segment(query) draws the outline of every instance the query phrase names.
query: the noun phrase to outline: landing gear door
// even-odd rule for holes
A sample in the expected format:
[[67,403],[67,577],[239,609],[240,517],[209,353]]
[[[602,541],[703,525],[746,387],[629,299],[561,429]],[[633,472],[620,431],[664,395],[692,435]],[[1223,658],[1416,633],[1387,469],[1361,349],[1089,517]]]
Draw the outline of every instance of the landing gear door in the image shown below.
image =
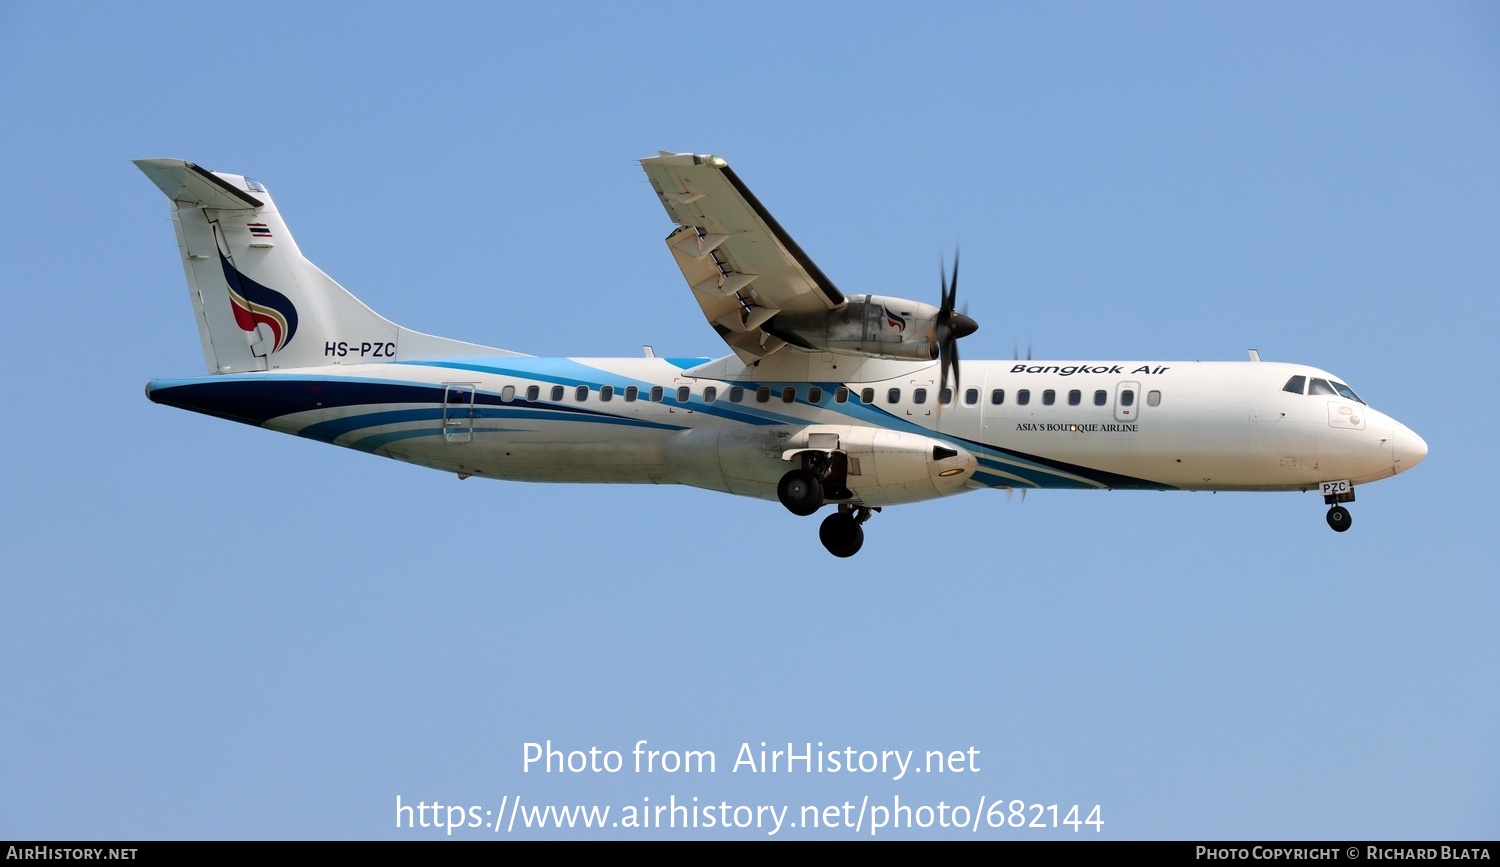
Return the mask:
[[446,384],[442,418],[443,431],[446,442],[456,444],[472,442],[475,412],[475,395],[476,389],[474,384]]
[[1115,418],[1122,422],[1133,422],[1137,420],[1141,399],[1139,382],[1122,382],[1117,385],[1115,399]]

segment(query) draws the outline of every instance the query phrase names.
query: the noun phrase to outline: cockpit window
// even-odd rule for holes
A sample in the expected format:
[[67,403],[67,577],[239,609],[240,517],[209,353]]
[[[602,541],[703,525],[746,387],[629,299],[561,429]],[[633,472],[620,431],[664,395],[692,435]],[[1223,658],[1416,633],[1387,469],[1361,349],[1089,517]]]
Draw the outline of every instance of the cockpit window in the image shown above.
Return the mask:
[[1283,391],[1296,394],[1331,396],[1337,395],[1349,400],[1363,404],[1365,403],[1353,390],[1343,383],[1319,378],[1309,378],[1303,375],[1296,375],[1291,377],[1283,387]]
[[1344,384],[1333,380],[1331,384],[1340,395],[1347,399],[1363,404],[1365,403],[1351,388]]

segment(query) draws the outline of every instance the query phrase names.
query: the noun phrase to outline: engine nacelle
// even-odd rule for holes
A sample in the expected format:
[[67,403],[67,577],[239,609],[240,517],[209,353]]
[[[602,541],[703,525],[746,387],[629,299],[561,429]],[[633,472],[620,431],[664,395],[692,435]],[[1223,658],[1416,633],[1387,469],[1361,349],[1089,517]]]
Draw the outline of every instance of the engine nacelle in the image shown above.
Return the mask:
[[939,309],[932,305],[894,297],[856,295],[847,297],[847,303],[839,309],[811,314],[779,314],[762,326],[765,331],[793,345],[806,349],[827,351],[841,354],[907,360],[932,360],[938,357],[938,349],[932,338]]
[[788,470],[796,467],[803,452],[842,453],[847,459],[846,487],[855,499],[868,506],[884,506],[926,500],[963,492],[978,463],[974,455],[958,445],[932,437],[877,428],[835,425],[811,425],[799,428],[710,428],[681,431],[669,439],[666,447],[667,465],[675,480],[685,485],[774,500],[778,481]]

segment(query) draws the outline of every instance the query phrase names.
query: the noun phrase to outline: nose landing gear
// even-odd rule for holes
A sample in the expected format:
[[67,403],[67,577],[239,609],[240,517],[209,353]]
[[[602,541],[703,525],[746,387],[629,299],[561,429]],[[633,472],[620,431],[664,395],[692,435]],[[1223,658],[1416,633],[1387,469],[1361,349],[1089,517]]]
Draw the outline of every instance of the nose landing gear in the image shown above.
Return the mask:
[[1355,501],[1353,485],[1347,481],[1321,483],[1321,490],[1324,495],[1325,504],[1330,506],[1326,519],[1328,524],[1334,531],[1342,533],[1348,530],[1352,523],[1352,518],[1348,509],[1341,504]]

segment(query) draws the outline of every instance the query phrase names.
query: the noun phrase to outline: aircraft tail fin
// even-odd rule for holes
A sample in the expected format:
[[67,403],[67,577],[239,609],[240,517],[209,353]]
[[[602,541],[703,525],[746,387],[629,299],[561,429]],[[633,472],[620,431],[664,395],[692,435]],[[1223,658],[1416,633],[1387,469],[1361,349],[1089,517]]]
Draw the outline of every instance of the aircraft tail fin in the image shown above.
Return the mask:
[[422,359],[514,355],[518,353],[432,336],[400,327],[374,312],[303,256],[262,184],[243,176],[210,171],[178,159],[143,159],[134,162],[172,201],[174,225],[209,372],[222,373]]

